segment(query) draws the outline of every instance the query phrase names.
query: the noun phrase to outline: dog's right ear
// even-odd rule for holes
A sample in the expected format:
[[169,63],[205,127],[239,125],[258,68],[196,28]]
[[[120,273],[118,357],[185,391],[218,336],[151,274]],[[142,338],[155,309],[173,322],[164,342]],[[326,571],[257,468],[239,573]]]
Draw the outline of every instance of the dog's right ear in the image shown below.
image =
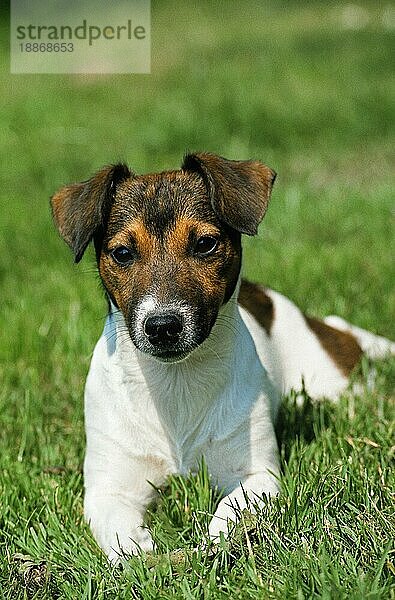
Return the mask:
[[72,250],[76,264],[80,261],[89,243],[93,239],[97,242],[98,237],[102,235],[105,224],[108,217],[118,184],[131,176],[131,172],[125,164],[106,166],[87,181],[62,187],[51,199],[52,211],[55,223],[62,237]]

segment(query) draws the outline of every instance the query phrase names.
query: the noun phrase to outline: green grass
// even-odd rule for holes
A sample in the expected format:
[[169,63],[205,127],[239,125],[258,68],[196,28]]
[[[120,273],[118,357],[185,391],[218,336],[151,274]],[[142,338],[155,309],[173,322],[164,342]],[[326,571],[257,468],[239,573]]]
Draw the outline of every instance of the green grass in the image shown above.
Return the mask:
[[245,240],[245,274],[290,296],[306,311],[319,316],[334,312],[360,325],[394,338],[393,183],[390,154],[393,137],[393,83],[391,67],[393,33],[383,23],[383,9],[375,3],[362,3],[369,22],[361,29],[344,29],[343,7],[316,2],[247,2],[244,9],[232,2],[199,2],[196,9],[177,2],[153,2],[153,63],[151,76],[9,76],[7,59],[8,37],[5,21],[2,27],[2,98],[0,218],[0,598],[299,598],[395,598],[394,575],[394,452],[393,359],[376,364],[375,386],[368,386],[368,365],[355,376],[364,384],[361,394],[346,394],[336,407],[325,403],[297,408],[292,398],[285,400],[278,429],[283,466],[281,497],[260,510],[255,525],[239,529],[230,547],[223,546],[215,553],[189,552],[183,562],[166,553],[177,548],[191,549],[200,545],[219,494],[211,491],[204,468],[196,478],[173,478],[147,518],[163,557],[154,565],[137,556],[124,571],[110,569],[82,520],[82,463],[84,451],[82,393],[91,353],[102,327],[106,309],[91,254],[76,268],[52,226],[47,199],[61,184],[84,179],[103,164],[123,159],[139,172],[177,167],[185,150],[210,150],[231,158],[260,158],[279,172],[270,208],[257,238]]

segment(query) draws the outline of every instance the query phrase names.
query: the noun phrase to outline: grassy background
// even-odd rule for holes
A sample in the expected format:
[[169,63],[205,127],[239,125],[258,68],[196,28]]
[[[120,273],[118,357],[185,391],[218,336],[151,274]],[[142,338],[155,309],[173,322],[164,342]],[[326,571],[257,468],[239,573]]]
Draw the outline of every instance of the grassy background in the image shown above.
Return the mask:
[[[122,159],[139,172],[178,167],[185,150],[208,150],[232,158],[259,158],[277,170],[278,176],[272,202],[258,238],[245,240],[245,274],[291,296],[303,309],[318,316],[333,312],[394,339],[393,197],[390,151],[393,134],[393,78],[391,71],[394,18],[391,4],[360,3],[359,7],[319,2],[203,2],[196,3],[152,2],[152,74],[144,76],[9,76],[7,18],[2,14],[0,169],[0,379],[0,598],[46,597],[77,598],[394,598],[393,577],[395,569],[389,543],[395,533],[393,514],[393,400],[394,360],[377,364],[376,385],[357,396],[346,395],[337,407],[309,405],[299,412],[291,398],[285,403],[278,435],[284,462],[283,497],[261,512],[258,525],[249,538],[211,558],[200,552],[180,568],[166,558],[154,569],[142,559],[134,559],[130,570],[115,573],[106,564],[82,520],[82,464],[84,448],[82,393],[93,345],[100,334],[106,310],[90,255],[76,268],[52,226],[47,199],[61,184],[84,179],[103,164]],[[161,550],[197,546],[216,500],[203,470],[197,480],[173,479],[149,520]],[[367,368],[358,376],[367,384]]]

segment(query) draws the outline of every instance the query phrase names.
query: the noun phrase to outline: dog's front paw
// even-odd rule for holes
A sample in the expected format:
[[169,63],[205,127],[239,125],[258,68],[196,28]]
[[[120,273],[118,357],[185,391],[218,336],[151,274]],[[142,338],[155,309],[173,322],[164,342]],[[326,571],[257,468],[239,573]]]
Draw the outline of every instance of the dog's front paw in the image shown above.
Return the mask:
[[217,542],[219,541],[221,531],[226,538],[232,528],[237,520],[237,517],[235,511],[230,503],[231,501],[229,497],[225,497],[220,502],[209,525],[209,536],[212,541]]
[[84,507],[85,517],[97,542],[112,563],[117,563],[122,558],[128,555],[136,554],[140,551],[153,551],[153,542],[148,529],[143,526],[143,516],[142,511],[129,504],[124,503],[116,495],[98,497],[91,494],[86,494]]
[[114,536],[109,536],[110,539],[102,546],[107,556],[110,563],[115,565],[122,559],[132,555],[138,554],[140,551],[149,552],[153,550],[153,540],[148,530],[143,527],[137,527],[136,529],[124,534],[117,534],[115,539]]

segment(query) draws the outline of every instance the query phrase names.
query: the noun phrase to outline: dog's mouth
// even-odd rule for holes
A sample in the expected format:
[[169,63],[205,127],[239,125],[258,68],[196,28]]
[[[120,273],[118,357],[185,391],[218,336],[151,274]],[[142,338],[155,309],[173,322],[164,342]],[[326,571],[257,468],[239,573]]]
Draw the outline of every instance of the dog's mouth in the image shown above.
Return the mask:
[[132,341],[138,350],[143,353],[152,357],[160,362],[169,363],[173,363],[180,362],[186,359],[200,344],[195,342],[187,342],[168,345],[163,345],[159,346],[153,344],[148,341],[139,339],[135,339],[135,336],[131,335]]
[[161,351],[147,352],[153,357],[161,362],[172,363],[180,362],[187,358],[193,351],[194,348],[187,350],[165,350]]

